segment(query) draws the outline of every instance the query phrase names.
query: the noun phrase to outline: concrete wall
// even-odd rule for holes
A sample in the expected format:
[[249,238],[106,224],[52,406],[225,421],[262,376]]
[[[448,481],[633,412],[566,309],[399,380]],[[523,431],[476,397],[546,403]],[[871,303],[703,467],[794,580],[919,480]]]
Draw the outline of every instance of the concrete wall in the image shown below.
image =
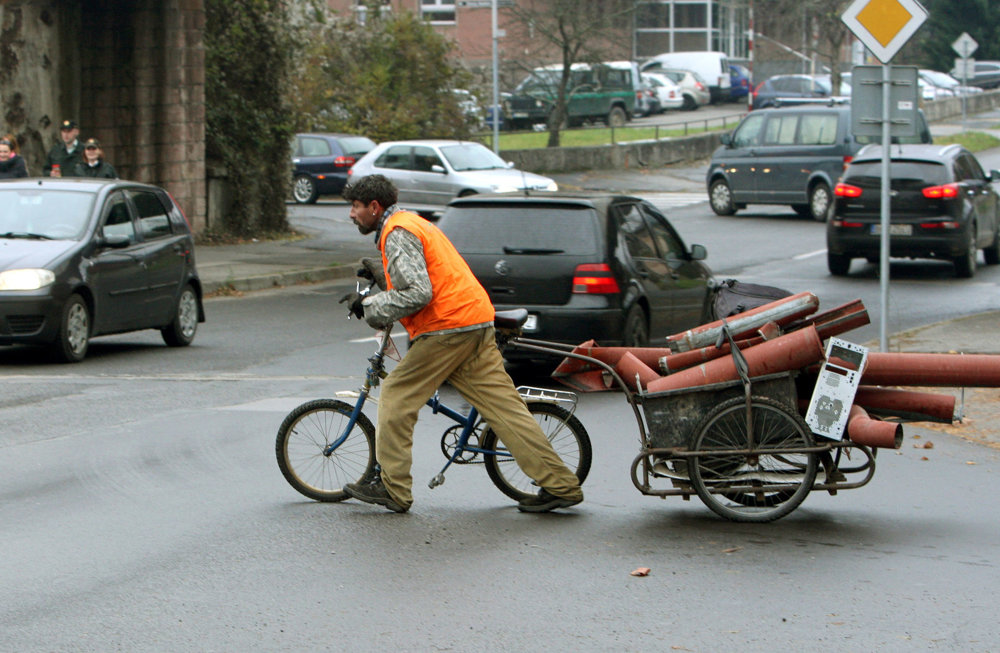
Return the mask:
[[31,174],[40,174],[47,150],[59,141],[58,124],[69,117],[81,124],[81,138],[97,137],[102,143],[106,159],[115,166],[121,177],[162,185],[174,195],[197,232],[205,226],[206,204],[204,149],[204,10],[202,0],[91,0],[84,2],[29,0],[0,1],[0,107],[3,111],[2,133],[12,132],[20,143]]

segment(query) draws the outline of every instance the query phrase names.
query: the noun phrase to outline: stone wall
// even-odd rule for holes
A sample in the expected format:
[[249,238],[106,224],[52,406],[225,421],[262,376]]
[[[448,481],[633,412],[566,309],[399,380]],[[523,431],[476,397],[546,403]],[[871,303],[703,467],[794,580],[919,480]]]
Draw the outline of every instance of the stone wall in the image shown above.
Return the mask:
[[3,111],[3,133],[11,132],[18,138],[31,174],[40,174],[46,151],[59,141],[58,124],[65,118],[74,118],[81,124],[81,138],[96,137],[101,141],[106,156],[122,177],[157,184],[169,190],[181,205],[196,232],[205,228],[206,204],[204,147],[205,116],[204,95],[204,10],[202,0],[91,0],[85,3],[32,0],[8,0],[0,3],[0,105]]

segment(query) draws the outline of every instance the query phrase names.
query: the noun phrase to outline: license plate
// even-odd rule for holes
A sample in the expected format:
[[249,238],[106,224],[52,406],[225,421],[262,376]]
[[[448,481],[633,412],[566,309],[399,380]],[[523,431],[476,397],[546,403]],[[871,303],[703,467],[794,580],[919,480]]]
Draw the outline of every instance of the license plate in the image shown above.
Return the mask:
[[537,329],[537,315],[530,314],[527,319],[523,327],[524,331],[533,331]]
[[513,112],[512,115],[513,118],[525,118],[529,115],[525,112]]
[[[912,225],[906,224],[890,224],[889,232],[890,236],[908,236],[912,235]],[[871,228],[871,233],[874,235],[881,235],[881,224],[874,224]]]

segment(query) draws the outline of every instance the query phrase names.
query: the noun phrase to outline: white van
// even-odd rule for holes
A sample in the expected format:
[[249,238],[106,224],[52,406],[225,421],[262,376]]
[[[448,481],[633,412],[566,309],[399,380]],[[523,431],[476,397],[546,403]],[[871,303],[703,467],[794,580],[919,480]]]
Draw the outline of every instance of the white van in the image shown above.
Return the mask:
[[678,52],[662,53],[651,58],[643,64],[641,68],[643,72],[654,72],[658,68],[677,68],[691,70],[698,73],[708,84],[712,102],[728,101],[730,97],[730,70],[727,56],[724,52],[704,51],[692,51],[688,52]]

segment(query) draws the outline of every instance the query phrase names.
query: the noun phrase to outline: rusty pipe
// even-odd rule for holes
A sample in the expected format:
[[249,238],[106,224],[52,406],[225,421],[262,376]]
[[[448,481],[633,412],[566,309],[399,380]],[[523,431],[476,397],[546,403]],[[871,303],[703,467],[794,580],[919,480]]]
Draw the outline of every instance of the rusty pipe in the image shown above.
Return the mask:
[[854,399],[854,404],[863,408],[871,415],[882,417],[895,417],[910,421],[930,421],[950,424],[954,421],[955,397],[950,395],[861,385],[857,390]]
[[[640,386],[644,389],[652,382],[660,378],[661,376],[631,352],[625,352],[614,366],[615,371],[620,375],[632,392],[638,391]],[[611,379],[605,379],[606,383],[610,384]]]
[[897,386],[985,387],[1000,387],[1000,355],[981,354],[889,353],[871,352],[868,356],[866,368],[862,375],[861,383],[866,385]]
[[[815,312],[819,304],[819,300],[813,293],[802,292],[755,308],[728,318],[725,322],[734,338],[752,333],[767,323],[772,321],[783,325]],[[667,337],[667,343],[671,350],[682,352],[701,347],[712,345],[718,340],[722,331],[723,321],[719,320]]]
[[902,424],[886,422],[872,419],[864,409],[855,404],[851,407],[847,424],[847,431],[849,439],[855,444],[873,447],[899,449],[903,439],[903,429]]
[[[821,341],[814,326],[811,326],[741,350],[747,363],[749,374],[752,377],[802,368],[822,359],[824,354]],[[650,383],[647,388],[649,392],[656,392],[703,385],[732,380],[739,378],[733,358],[729,356],[710,361],[675,373]]]

